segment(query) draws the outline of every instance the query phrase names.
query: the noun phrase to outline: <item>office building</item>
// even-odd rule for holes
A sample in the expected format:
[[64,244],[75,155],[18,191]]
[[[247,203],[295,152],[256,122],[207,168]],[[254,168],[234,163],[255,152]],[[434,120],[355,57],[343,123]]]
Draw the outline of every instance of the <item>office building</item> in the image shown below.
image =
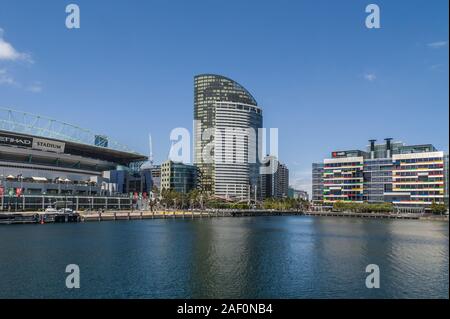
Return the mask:
[[448,164],[448,156],[430,144],[416,145],[406,145],[400,142],[394,142],[392,138],[387,138],[383,144],[376,144],[376,140],[370,140],[369,145],[365,151],[359,150],[337,151],[332,152],[331,157],[323,160],[323,180],[320,180],[320,164],[313,164],[313,201],[320,201],[320,189],[323,188],[322,196],[324,205],[332,205],[338,201],[343,201],[376,203],[389,202],[399,208],[426,209],[434,202],[439,204],[448,202]]
[[104,178],[111,184],[116,185],[115,190],[117,194],[144,193],[149,194],[153,187],[153,181],[149,169],[137,170],[119,166],[116,170],[108,171],[103,173]]
[[161,189],[172,190],[182,193],[187,193],[196,188],[197,182],[197,167],[193,165],[189,165],[168,160],[162,163],[161,168]]
[[324,203],[332,203],[338,201],[346,201],[363,202],[363,170],[364,158],[361,151],[348,151],[346,152],[339,152],[338,155],[334,154],[334,158],[324,160],[324,175],[323,179],[324,183],[323,190],[323,199]]

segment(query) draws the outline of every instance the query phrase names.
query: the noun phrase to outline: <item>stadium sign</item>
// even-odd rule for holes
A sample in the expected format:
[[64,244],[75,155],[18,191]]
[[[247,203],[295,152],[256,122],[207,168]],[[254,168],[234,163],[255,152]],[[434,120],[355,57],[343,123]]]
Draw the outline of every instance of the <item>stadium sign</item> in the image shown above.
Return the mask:
[[31,138],[24,137],[20,136],[16,136],[7,134],[0,134],[0,144],[7,145],[16,146],[27,147],[31,148],[33,144],[33,139]]
[[32,148],[34,149],[38,149],[38,150],[54,152],[59,153],[63,153],[65,148],[65,143],[61,142],[47,140],[43,139],[35,138],[33,139]]
[[43,151],[60,153],[64,153],[65,147],[65,143],[57,141],[48,140],[46,139],[26,137],[17,135],[4,134],[0,134],[0,145],[16,146],[23,147],[31,148]]

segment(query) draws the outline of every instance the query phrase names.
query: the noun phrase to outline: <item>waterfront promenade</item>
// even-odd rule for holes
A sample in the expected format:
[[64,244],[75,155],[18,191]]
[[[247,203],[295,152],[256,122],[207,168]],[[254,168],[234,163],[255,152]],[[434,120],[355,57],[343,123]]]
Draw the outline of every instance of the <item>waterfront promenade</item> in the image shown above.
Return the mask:
[[121,210],[119,211],[82,211],[69,214],[41,212],[22,212],[0,213],[0,224],[14,224],[41,223],[39,224],[52,223],[103,221],[126,220],[151,219],[190,218],[234,217],[267,216],[296,215],[302,215],[303,213],[299,211],[284,211],[262,210],[169,210],[153,211]]
[[402,219],[448,221],[449,219],[448,215],[438,215],[419,213],[364,213],[344,212],[292,211],[260,210],[246,210],[217,209],[213,210],[176,210],[140,211],[136,210],[104,211],[86,211],[74,212],[69,214],[41,212],[22,212],[0,213],[0,224],[36,224],[78,222],[92,222],[124,220],[154,219],[197,218],[230,217],[282,216],[302,215],[320,217],[337,217],[354,218],[377,219]]

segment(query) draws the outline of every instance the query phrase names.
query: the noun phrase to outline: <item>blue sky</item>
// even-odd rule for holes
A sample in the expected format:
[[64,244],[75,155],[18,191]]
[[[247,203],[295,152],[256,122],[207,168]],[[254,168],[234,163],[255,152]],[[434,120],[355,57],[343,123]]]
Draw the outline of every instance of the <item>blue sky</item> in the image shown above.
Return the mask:
[[[72,1],[52,0],[42,1],[0,0],[0,106],[46,115],[108,135],[138,151],[148,154],[148,133],[152,133],[156,163],[165,160],[170,147],[169,134],[174,127],[191,127],[193,114],[193,75],[201,73],[216,73],[230,77],[243,85],[254,95],[264,112],[264,127],[279,127],[279,152],[281,160],[290,167],[292,184],[301,189],[310,189],[310,169],[312,161],[319,161],[335,149],[364,148],[370,138],[392,137],[407,143],[433,143],[440,149],[448,151],[449,112],[448,73],[448,0],[420,1],[285,1],[211,0],[123,1]],[[81,12],[81,29],[71,31],[65,27],[65,6],[70,3],[79,4]],[[377,3],[381,10],[381,29],[366,29],[364,22],[366,17],[365,8],[368,3]]]

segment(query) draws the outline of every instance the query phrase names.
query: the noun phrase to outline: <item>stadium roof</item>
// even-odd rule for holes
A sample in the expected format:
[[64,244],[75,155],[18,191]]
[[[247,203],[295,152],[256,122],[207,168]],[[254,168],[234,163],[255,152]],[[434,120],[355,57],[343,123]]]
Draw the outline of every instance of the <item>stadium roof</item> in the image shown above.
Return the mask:
[[105,152],[114,157],[125,157],[132,161],[144,161],[148,158],[132,150],[126,146],[107,137],[107,146],[94,144],[97,136],[102,136],[91,131],[74,125],[46,117],[16,110],[0,107],[0,131],[6,131],[8,132],[52,139],[70,143],[78,149],[80,148],[88,152]]

